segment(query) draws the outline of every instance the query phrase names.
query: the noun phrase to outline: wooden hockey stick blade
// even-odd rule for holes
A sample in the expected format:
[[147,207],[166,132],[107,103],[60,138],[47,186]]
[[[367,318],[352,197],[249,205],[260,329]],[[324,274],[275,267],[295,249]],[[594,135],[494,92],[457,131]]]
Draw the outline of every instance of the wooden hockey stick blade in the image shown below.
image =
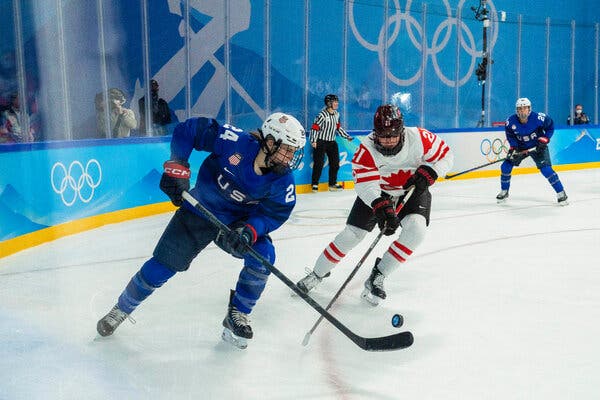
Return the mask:
[[[318,303],[305,293],[300,290],[289,278],[262,256],[248,246],[248,254],[259,262],[320,314],[348,338],[361,348],[368,351],[385,351],[402,349],[410,346],[413,341],[412,333],[408,332],[404,332],[384,337],[368,338],[362,337],[353,332],[336,318],[320,306]],[[220,230],[226,233],[231,231],[229,227],[223,223],[186,191],[183,191],[182,197]]]

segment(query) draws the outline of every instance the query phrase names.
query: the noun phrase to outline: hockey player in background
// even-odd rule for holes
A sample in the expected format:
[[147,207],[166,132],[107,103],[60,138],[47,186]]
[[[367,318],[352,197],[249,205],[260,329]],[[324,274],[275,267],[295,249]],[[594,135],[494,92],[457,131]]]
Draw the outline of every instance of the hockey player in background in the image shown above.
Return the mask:
[[[269,233],[280,227],[289,217],[296,203],[295,184],[292,172],[301,161],[306,140],[304,127],[292,116],[282,113],[274,113],[265,120],[259,132],[250,134],[230,125],[221,125],[214,119],[192,118],[176,126],[171,143],[171,159],[165,162],[160,187],[178,208],[155,247],[153,255],[131,279],[108,314],[97,322],[97,331],[102,336],[109,336],[136,308],[139,304],[178,272],[186,271],[199,253],[214,240],[217,245],[235,257],[244,259],[244,265],[239,276],[235,290],[231,290],[228,309],[223,322],[223,339],[240,348],[245,348],[253,333],[248,317],[265,287],[270,271],[248,253],[249,246],[271,263],[275,263],[275,251]],[[200,166],[196,183],[190,194],[232,230],[228,235],[220,231],[187,202],[182,199],[182,193],[190,188],[190,173],[188,159],[193,149],[211,153]],[[198,263],[211,264],[210,259],[204,259]]]
[[[374,118],[374,130],[363,139],[352,160],[353,176],[357,195],[344,228],[324,250],[317,260],[313,270],[297,283],[298,288],[307,293],[320,283],[341,260],[377,225],[387,235],[394,235],[398,227],[402,227],[399,236],[376,262],[369,277],[365,282],[362,297],[374,305],[386,297],[383,280],[404,263],[422,242],[429,222],[432,197],[429,188],[440,175],[444,176],[452,167],[453,157],[451,150],[441,138],[423,128],[404,126],[403,117],[399,109],[392,105],[381,105],[376,111]],[[395,209],[396,204],[401,201],[411,186],[416,188],[397,216]]]
[[531,111],[531,101],[527,98],[519,98],[516,102],[516,113],[507,118],[505,125],[505,134],[510,146],[506,159],[501,165],[501,189],[496,198],[498,203],[503,203],[508,199],[511,178],[513,167],[518,166],[526,157],[531,156],[537,167],[542,174],[548,181],[557,194],[557,200],[559,205],[567,205],[567,195],[557,174],[552,167],[548,146],[554,131],[553,120],[546,114]]

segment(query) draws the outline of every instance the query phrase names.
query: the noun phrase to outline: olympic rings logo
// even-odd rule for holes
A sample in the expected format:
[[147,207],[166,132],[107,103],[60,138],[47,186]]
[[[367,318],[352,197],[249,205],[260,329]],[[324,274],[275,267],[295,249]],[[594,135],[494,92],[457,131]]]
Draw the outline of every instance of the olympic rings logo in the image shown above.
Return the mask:
[[90,202],[93,197],[95,189],[100,185],[102,178],[102,171],[99,162],[95,159],[90,159],[84,168],[82,163],[78,161],[72,161],[67,170],[63,163],[57,161],[53,166],[51,172],[51,184],[54,191],[61,196],[62,202],[67,206],[73,205],[78,198],[84,203]]
[[[431,46],[424,42],[423,37],[424,29],[411,14],[412,0],[407,0],[406,10],[402,12],[399,0],[393,0],[396,12],[385,20],[380,29],[376,43],[370,42],[362,36],[357,27],[354,15],[354,1],[349,8],[349,21],[353,34],[361,45],[368,50],[378,53],[379,62],[385,69],[385,74],[391,81],[400,86],[410,86],[420,79],[425,69],[425,65],[420,65],[418,69],[413,76],[403,79],[394,75],[385,61],[387,52],[398,38],[402,27],[402,21],[405,22],[408,38],[417,51],[426,53],[421,57],[422,64],[426,64],[430,56],[436,74],[443,83],[450,87],[463,86],[473,74],[477,58],[482,56],[481,51],[476,50],[476,43],[472,33],[463,20],[452,15],[452,10],[448,0],[443,0],[447,18],[438,25],[433,34]],[[458,42],[460,46],[471,58],[468,70],[462,77],[455,76],[454,79],[448,78],[442,71],[438,61],[438,54],[450,43],[456,43],[456,41],[449,42],[454,31],[458,33]],[[492,35],[488,47],[488,52],[491,52],[497,40],[498,34],[498,21],[492,17],[490,26]],[[496,15],[496,8],[491,0],[487,0],[490,10],[490,15]],[[466,0],[460,0],[457,9],[459,13]],[[393,25],[393,29],[388,36],[388,31]]]
[[508,142],[505,138],[504,140],[497,138],[495,138],[492,140],[485,138],[480,144],[480,151],[486,158],[490,162],[496,161],[503,157],[503,155],[507,153],[509,148]]

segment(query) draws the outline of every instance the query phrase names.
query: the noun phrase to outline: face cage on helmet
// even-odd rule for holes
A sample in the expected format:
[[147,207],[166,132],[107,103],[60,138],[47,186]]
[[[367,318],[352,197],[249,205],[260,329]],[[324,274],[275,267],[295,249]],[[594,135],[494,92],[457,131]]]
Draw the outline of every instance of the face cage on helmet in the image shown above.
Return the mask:
[[[527,120],[529,116],[531,113],[531,107],[529,106],[521,106],[517,108],[516,110],[516,114],[519,119],[523,120]],[[526,111],[524,110],[519,111],[519,109],[518,108],[525,108],[525,107],[529,108]]]
[[[272,158],[279,150],[281,146],[282,142],[281,140],[274,141],[273,149],[269,150],[266,145],[266,140],[269,139],[274,140],[274,136],[268,134],[267,138],[263,139],[263,143],[262,146],[266,153],[265,164],[277,174],[282,175],[296,170],[299,166],[303,158],[304,152],[304,148],[299,148],[295,150],[294,154],[291,159],[287,164],[283,164],[275,162]],[[262,136],[262,130],[261,133]]]
[[[398,154],[402,148],[404,143],[404,128],[399,135],[380,135],[376,132],[373,133],[374,139],[374,145],[377,151],[379,151],[382,155],[387,156],[392,156]],[[398,142],[394,147],[385,147],[379,143],[379,138],[394,137],[396,136],[400,138]]]

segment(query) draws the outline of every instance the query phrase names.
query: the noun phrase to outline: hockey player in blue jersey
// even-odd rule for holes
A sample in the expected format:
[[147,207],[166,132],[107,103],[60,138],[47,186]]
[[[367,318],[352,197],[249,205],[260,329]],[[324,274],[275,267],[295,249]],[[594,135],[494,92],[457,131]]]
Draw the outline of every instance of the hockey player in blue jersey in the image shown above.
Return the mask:
[[[230,125],[221,125],[213,119],[193,118],[176,125],[171,142],[171,159],[165,162],[160,187],[170,198],[174,205],[179,206],[155,247],[153,255],[132,278],[109,313],[97,322],[97,331],[102,336],[109,336],[136,308],[145,299],[178,272],[185,271],[204,248],[213,241],[223,249],[235,257],[244,259],[244,265],[239,276],[235,290],[231,289],[228,310],[223,322],[223,339],[241,348],[245,348],[253,333],[248,317],[265,287],[270,271],[255,259],[247,254],[249,246],[271,263],[275,263],[275,251],[269,233],[277,229],[289,218],[296,201],[295,184],[292,172],[302,159],[305,142],[305,129],[292,115],[275,112],[266,119],[257,133],[248,133]],[[221,232],[194,208],[182,199],[182,191],[187,191],[220,220],[231,228],[229,235]],[[188,159],[193,150],[210,152],[200,167],[195,187],[190,191],[190,173]],[[210,263],[210,259],[199,262]]]
[[513,167],[518,166],[526,157],[531,156],[537,167],[542,174],[548,181],[557,194],[557,200],[559,205],[568,205],[567,196],[559,177],[552,167],[548,146],[554,131],[554,125],[552,119],[546,114],[531,111],[531,101],[527,98],[519,98],[516,102],[516,112],[507,119],[505,125],[505,134],[510,146],[506,159],[501,165],[501,190],[496,197],[498,203],[505,202],[509,196],[510,181]]

